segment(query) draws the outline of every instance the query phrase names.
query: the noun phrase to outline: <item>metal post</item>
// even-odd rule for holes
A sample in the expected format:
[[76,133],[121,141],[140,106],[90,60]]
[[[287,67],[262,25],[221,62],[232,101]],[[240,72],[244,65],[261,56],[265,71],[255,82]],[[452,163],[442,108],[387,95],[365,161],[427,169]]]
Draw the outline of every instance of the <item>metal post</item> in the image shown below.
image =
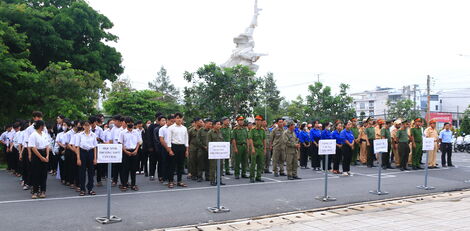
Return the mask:
[[373,190],[369,192],[372,194],[379,195],[386,195],[389,193],[387,192],[382,192],[381,189],[381,179],[382,161],[382,154],[384,153],[377,153],[379,154],[378,161],[379,161],[378,168],[378,183],[377,190]]
[[220,205],[220,191],[221,173],[220,159],[217,159],[217,171],[216,175],[217,183],[217,206],[215,207],[209,207],[208,210],[213,213],[218,213],[229,212],[230,210]]
[[424,185],[417,186],[417,188],[426,190],[430,190],[435,189],[434,187],[430,186],[428,186],[428,165],[429,151],[426,151],[426,155],[425,170],[425,178]]
[[108,224],[120,222],[122,221],[122,219],[113,215],[111,215],[111,179],[112,171],[111,173],[112,165],[111,163],[108,163],[107,180],[107,216],[105,217],[100,217],[96,218],[96,221],[99,223],[104,224]]
[[324,191],[324,195],[322,196],[317,196],[315,199],[325,202],[332,201],[336,201],[336,198],[330,197],[328,195],[328,190],[327,192],[328,186],[328,156],[330,155],[325,155],[325,163],[323,167],[325,168],[325,172]]

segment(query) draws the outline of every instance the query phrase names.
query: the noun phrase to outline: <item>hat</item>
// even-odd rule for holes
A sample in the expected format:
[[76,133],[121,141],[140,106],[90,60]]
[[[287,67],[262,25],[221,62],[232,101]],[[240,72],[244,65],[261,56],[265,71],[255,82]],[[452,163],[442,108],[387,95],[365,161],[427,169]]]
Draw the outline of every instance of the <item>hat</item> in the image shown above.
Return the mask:
[[244,117],[243,116],[240,116],[236,117],[236,119],[237,121],[242,120],[244,120]]
[[402,120],[400,119],[396,119],[394,122],[394,124],[401,124],[402,122]]
[[349,120],[351,121],[356,120],[357,122],[357,118],[356,117],[353,117]]
[[421,118],[417,118],[413,121],[416,122],[422,122],[422,119]]
[[256,117],[255,115],[255,120],[263,120],[263,117],[261,115],[257,115]]
[[435,119],[431,119],[429,122],[429,124],[436,123],[437,123],[437,120]]
[[376,121],[378,122],[377,123],[380,125],[384,124],[386,122],[384,120],[380,119]]
[[221,121],[224,121],[230,118],[224,116],[224,117],[221,118]]

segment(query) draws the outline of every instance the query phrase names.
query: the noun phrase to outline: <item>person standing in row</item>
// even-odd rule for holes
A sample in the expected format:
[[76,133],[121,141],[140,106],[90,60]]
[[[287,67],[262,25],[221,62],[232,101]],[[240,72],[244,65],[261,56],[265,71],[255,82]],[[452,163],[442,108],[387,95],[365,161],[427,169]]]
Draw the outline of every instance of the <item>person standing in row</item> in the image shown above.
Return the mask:
[[65,165],[65,152],[67,148],[67,144],[63,143],[64,142],[64,138],[69,130],[69,128],[71,124],[68,120],[64,120],[64,121],[61,126],[61,132],[59,132],[56,136],[56,143],[58,146],[58,162],[60,175],[61,183],[65,185],[66,183],[66,170],[67,172]]
[[334,130],[332,133],[332,138],[336,140],[336,151],[334,156],[333,157],[333,173],[336,174],[341,174],[341,172],[339,170],[339,166],[342,160],[342,147],[344,143],[344,139],[342,138],[340,134],[343,129],[343,124],[340,122],[336,122],[335,132]]
[[89,195],[97,195],[93,190],[94,182],[94,174],[95,166],[97,162],[97,146],[98,142],[97,139],[97,135],[91,131],[90,121],[86,121],[81,123],[85,131],[78,134],[76,139],[75,144],[79,150],[77,157],[77,166],[79,166],[80,172],[79,178],[80,186],[80,191],[79,195],[84,196],[87,189]]
[[350,170],[351,160],[352,154],[355,147],[355,139],[354,134],[352,130],[353,123],[349,121],[346,125],[344,129],[340,132],[340,138],[342,141],[342,150],[343,160],[342,165],[343,175],[346,176],[351,176]]
[[160,151],[158,150],[159,148],[155,142],[159,142],[158,133],[159,132],[155,132],[155,130],[160,127],[160,120],[161,113],[156,113],[154,122],[149,125],[146,129],[146,135],[144,141],[144,148],[148,152],[149,164],[148,169],[149,167],[149,171],[148,173],[150,182],[155,180],[155,174],[157,170],[157,165],[160,159],[159,156]]
[[194,125],[188,130],[189,146],[190,171],[192,179],[192,180],[196,180],[200,182],[203,180],[198,178],[198,173],[199,164],[198,159],[198,150],[199,148],[197,140],[197,134],[203,125],[203,121],[199,117],[195,117],[193,121]]
[[399,167],[401,163],[401,159],[398,147],[398,142],[397,133],[401,127],[402,126],[401,122],[402,123],[401,119],[398,119],[394,121],[394,127],[393,127],[391,132],[392,144],[392,148],[394,157],[394,161],[397,169]]
[[390,130],[391,121],[387,121],[381,120],[379,124],[383,124],[379,126],[381,126],[381,139],[386,139],[387,141],[388,146],[387,148],[387,152],[383,153],[382,156],[382,166],[381,166],[384,170],[389,169],[393,169],[393,167],[391,167],[390,160],[390,156],[392,144],[392,140]]
[[311,164],[314,171],[321,171],[320,166],[321,158],[318,153],[319,141],[321,138],[321,134],[322,130],[321,129],[322,125],[317,121],[315,121],[313,129],[310,130],[310,138],[311,144],[310,149],[312,153],[312,155]]
[[422,157],[423,152],[422,149],[422,144],[423,146],[422,139],[423,135],[422,130],[422,122],[421,118],[418,118],[414,120],[414,126],[415,127],[411,128],[410,134],[411,132],[412,152],[412,169],[415,170],[422,169],[420,165],[420,164]]
[[[219,121],[214,121],[213,124],[212,128],[207,134],[207,140],[205,144],[206,147],[209,147],[209,143],[212,142],[224,142],[224,139],[223,135],[221,131],[221,122]],[[213,187],[217,185],[217,180],[216,178],[217,174],[222,175],[224,162],[221,159],[220,164],[220,172],[217,172],[217,160],[213,159],[210,159],[209,162],[209,175],[210,183]],[[226,185],[221,181],[220,184],[222,185]]]
[[[221,131],[225,142],[230,142],[231,140],[231,133],[230,122],[229,118],[225,117],[221,119],[222,123],[222,126]],[[230,171],[230,158],[224,160],[225,175],[232,175]],[[232,164],[233,166],[233,163]]]
[[169,188],[174,187],[174,174],[176,169],[177,177],[177,186],[184,187],[188,186],[182,182],[182,173],[184,170],[184,165],[185,157],[189,157],[189,139],[188,132],[187,128],[183,124],[183,115],[180,113],[175,113],[175,124],[169,127],[167,132],[168,136],[168,150],[167,162],[168,168]]
[[31,171],[33,191],[32,199],[45,198],[46,196],[47,172],[48,168],[49,154],[50,150],[49,143],[46,138],[46,134],[44,132],[45,124],[43,120],[35,121],[34,126],[35,131],[28,137],[28,146],[31,150],[31,154],[29,156],[31,163]]
[[265,182],[261,179],[261,175],[264,169],[264,161],[266,150],[266,134],[262,126],[263,121],[263,117],[258,114],[255,118],[256,123],[256,127],[251,130],[248,135],[248,142],[251,148],[251,153],[250,157],[251,161],[250,170],[250,183],[261,182]]
[[135,191],[140,190],[136,184],[136,173],[138,165],[138,152],[139,148],[142,143],[142,138],[140,132],[134,129],[134,123],[132,117],[126,117],[125,119],[126,129],[122,131],[119,135],[118,143],[122,144],[123,153],[122,162],[121,183],[122,185],[121,190],[126,191],[129,186],[128,183],[129,173],[131,177],[131,189]]
[[[444,128],[445,129],[440,132],[439,137],[441,145],[441,153],[442,151],[441,157],[441,161],[442,167],[454,167],[452,164],[452,131],[450,130],[450,126],[452,126],[448,123],[444,123]],[[446,159],[447,156],[447,161]]]
[[302,179],[298,176],[297,172],[298,168],[298,163],[297,154],[299,150],[300,146],[298,138],[296,136],[294,131],[295,127],[295,123],[291,122],[289,122],[287,126],[287,130],[283,132],[282,139],[282,143],[285,148],[286,156],[287,179],[291,180]]
[[307,123],[303,123],[300,127],[298,135],[298,138],[301,146],[300,149],[300,167],[302,168],[309,169],[308,166],[308,161],[310,154],[310,150],[311,142],[309,134],[310,132],[307,127]]
[[[115,115],[114,117],[113,115],[113,122],[114,126],[111,129],[110,133],[111,137],[111,141],[109,141],[113,144],[117,144],[119,143],[120,133],[125,130],[124,129],[123,127],[124,117],[123,117],[119,115]],[[118,180],[120,173],[122,170],[122,163],[113,163],[112,166],[112,185],[113,187],[117,185]],[[125,184],[127,182],[121,182],[121,185]]]
[[[237,122],[237,126],[233,129],[232,134],[232,145],[234,149],[235,160],[234,171],[235,179],[240,179],[240,173],[242,178],[248,178],[246,174],[247,168],[248,158],[247,153],[248,155],[248,131],[246,127],[244,127],[244,116],[239,116],[236,118]],[[241,173],[239,172],[241,168]]]
[[373,124],[373,120],[372,118],[368,118],[368,120],[366,121],[368,124],[368,126],[365,131],[367,135],[368,143],[367,142],[368,147],[367,158],[367,167],[371,168],[374,167],[375,167],[373,163],[374,159],[374,150],[373,141],[375,140],[376,136],[375,128]]
[[158,179],[160,183],[163,183],[166,179],[166,171],[163,153],[164,152],[160,136],[160,129],[161,129],[166,126],[167,122],[167,117],[160,115],[157,120],[158,125],[154,127],[153,131],[154,135],[154,151],[153,155],[154,159],[152,164],[151,165],[150,176],[151,174],[150,181],[154,181],[155,172],[155,168],[156,170],[158,175]]
[[408,132],[409,122],[406,120],[402,122],[402,126],[397,132],[397,136],[398,148],[399,150],[401,163],[400,164],[400,170],[403,171],[408,170],[407,165],[408,158],[410,151],[409,143],[410,139]]
[[284,132],[284,120],[280,118],[276,120],[276,128],[272,130],[270,142],[270,147],[273,151],[273,163],[272,163],[274,175],[276,177],[282,176],[286,176],[284,172],[285,155],[285,146],[282,141],[282,137]]
[[[267,147],[266,150],[265,158],[265,162],[264,173],[267,174],[271,174],[270,167],[272,152],[272,150],[271,149]],[[266,137],[265,141],[267,146],[269,144],[270,136],[271,131],[268,129],[268,125],[266,120],[267,119],[263,120],[263,128],[265,131]]]
[[174,115],[170,115],[167,117],[166,124],[161,127],[160,126],[159,133],[158,137],[159,136],[161,148],[162,152],[161,151],[162,161],[162,170],[163,176],[162,181],[159,181],[162,183],[169,180],[168,169],[168,159],[169,151],[168,153],[169,148],[168,145],[170,142],[168,134],[168,128],[173,125],[174,119]]
[[[333,139],[332,136],[330,129],[331,129],[331,124],[328,122],[323,124],[324,130],[322,130],[321,136],[321,140],[324,140]],[[331,170],[331,168],[332,158],[328,158],[328,162],[326,162],[326,160],[325,156],[322,156],[322,165],[323,171],[327,171]]]
[[351,130],[353,133],[355,141],[354,143],[354,147],[352,151],[351,164],[353,165],[357,165],[358,163],[358,159],[360,151],[359,134],[359,130],[357,124],[357,119],[358,118],[354,117],[350,119],[351,123]]
[[428,157],[429,155],[428,162],[428,167],[432,169],[437,168],[436,159],[437,153],[439,146],[439,136],[438,132],[436,128],[436,120],[433,120],[429,121],[429,126],[424,132],[425,137],[428,138],[433,138],[434,140],[434,149],[430,151],[428,151]]

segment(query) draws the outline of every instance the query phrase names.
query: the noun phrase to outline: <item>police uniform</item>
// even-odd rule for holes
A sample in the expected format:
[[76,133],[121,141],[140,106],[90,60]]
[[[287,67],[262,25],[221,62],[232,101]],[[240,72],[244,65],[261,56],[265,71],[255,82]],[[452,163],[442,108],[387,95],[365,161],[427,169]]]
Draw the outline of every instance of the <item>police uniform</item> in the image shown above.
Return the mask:
[[192,179],[194,180],[198,180],[198,152],[199,148],[197,140],[197,134],[200,129],[200,128],[195,127],[191,127],[188,131],[189,143],[189,167]]
[[[299,141],[297,137],[294,132],[289,129],[287,129],[287,130],[283,132],[282,138],[282,142],[285,148],[286,158],[286,160],[287,176],[289,180],[298,179],[300,179],[297,174],[298,166],[297,153],[298,151],[297,146],[299,143]],[[293,124],[294,123],[290,122],[289,126]]]
[[[422,139],[423,135],[421,126],[416,126],[410,129],[410,131],[413,145],[412,148],[412,167],[414,170],[419,169],[421,169],[420,164],[423,152],[422,149],[422,144],[423,146]],[[417,118],[416,120],[415,118],[415,123],[417,122],[421,122],[421,118]]]
[[[207,132],[207,137],[205,145],[207,147],[209,146],[209,142],[224,142],[225,140],[222,133],[221,129],[217,130],[216,129],[212,129]],[[217,161],[218,160],[213,159],[209,159],[209,177],[211,184],[215,186],[216,184]],[[220,161],[221,166],[220,167],[220,172],[217,174],[222,174],[224,162]],[[223,185],[222,181],[221,184]]]
[[[250,131],[248,135],[248,139],[251,145],[252,150],[254,148],[250,154],[251,163],[250,166],[250,182],[254,183],[255,181],[262,182],[261,175],[264,169],[264,163],[266,147],[266,135],[265,130],[260,126],[258,125]],[[255,116],[257,121],[261,121],[263,117],[259,116]]]
[[[358,158],[360,150],[360,142],[356,142],[354,144],[354,148],[352,151],[351,164],[356,165],[357,163]],[[357,122],[357,118],[352,118],[351,121],[352,121],[352,125],[351,130],[353,134],[355,142],[356,141],[360,140],[359,139],[359,130],[356,123]]]
[[[247,128],[239,125],[237,125],[232,131],[232,137],[233,146],[237,146],[236,147],[237,152],[234,152],[235,159],[234,174],[236,179],[240,178],[240,174],[243,178],[247,178],[246,173],[247,169],[248,157],[248,147],[247,149],[248,132]],[[242,120],[244,119],[243,117],[239,116],[236,121]],[[241,172],[240,173],[240,168],[241,168]]]
[[[230,142],[231,140],[231,128],[228,126],[222,125],[222,128],[220,130],[222,134],[224,139],[223,141],[226,142]],[[231,175],[230,170],[230,159],[225,159],[224,161],[225,175]]]
[[[392,142],[390,130],[389,128],[383,127],[381,130],[381,138],[383,139],[387,139],[388,147],[387,149],[388,151],[382,154],[382,166],[384,169],[388,168],[392,168],[390,162],[390,156],[392,144]],[[385,121],[382,121],[382,123],[385,123]],[[389,121],[388,123],[390,123]]]
[[367,135],[367,139],[369,140],[369,145],[367,155],[367,166],[370,167],[374,167],[373,163],[374,155],[374,149],[373,142],[376,137],[376,133],[375,128],[374,126],[370,125],[370,127],[366,128],[365,131]]
[[284,170],[284,166],[286,155],[285,153],[286,151],[285,145],[283,143],[282,138],[284,131],[283,127],[277,127],[272,131],[270,141],[271,144],[273,149],[273,153],[272,162],[274,175],[277,176],[282,175],[280,176],[285,176]]
[[198,144],[199,149],[198,152],[197,175],[199,179],[202,179],[203,171],[205,176],[206,181],[209,181],[209,170],[208,149],[207,142],[208,137],[208,133],[211,129],[202,128],[200,129],[199,129],[197,134]]
[[[408,157],[410,152],[409,143],[409,137],[408,133],[407,128],[402,127],[397,131],[398,149],[399,150],[401,163],[400,164],[401,170],[407,170],[407,165]],[[405,126],[405,124],[408,121],[404,121],[402,126]]]
[[[429,155],[428,162],[429,163],[427,163],[430,168],[435,168],[437,167],[436,162],[436,157],[439,145],[438,146],[439,138],[439,137],[437,129],[433,128],[430,126],[424,131],[425,138],[433,138],[434,140],[434,149],[430,151],[428,151],[428,157]],[[435,120],[431,120],[429,123],[430,125],[437,122]]]

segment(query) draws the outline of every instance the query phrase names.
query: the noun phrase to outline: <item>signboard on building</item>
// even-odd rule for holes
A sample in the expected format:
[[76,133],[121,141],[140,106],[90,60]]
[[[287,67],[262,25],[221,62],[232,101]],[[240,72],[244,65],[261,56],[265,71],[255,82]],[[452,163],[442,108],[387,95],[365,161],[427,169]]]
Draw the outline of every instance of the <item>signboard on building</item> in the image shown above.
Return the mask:
[[431,112],[430,115],[430,119],[433,119],[437,121],[438,122],[440,122],[447,123],[445,122],[452,123],[452,113],[445,113],[435,112]]

